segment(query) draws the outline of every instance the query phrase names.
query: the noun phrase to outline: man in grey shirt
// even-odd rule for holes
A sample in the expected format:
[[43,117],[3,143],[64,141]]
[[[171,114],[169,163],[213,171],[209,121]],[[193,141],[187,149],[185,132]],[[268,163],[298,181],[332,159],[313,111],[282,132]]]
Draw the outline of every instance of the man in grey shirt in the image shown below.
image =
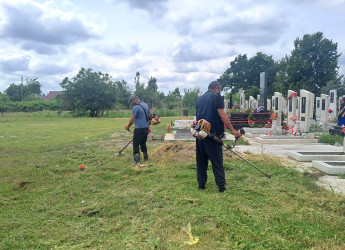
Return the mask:
[[[148,134],[149,114],[149,108],[147,104],[142,101],[140,101],[139,97],[133,94],[129,99],[129,103],[133,103],[132,114],[129,123],[125,127],[126,130],[129,130],[130,126],[135,122],[135,126],[133,138],[133,155],[135,163],[140,163],[140,150],[143,152],[145,162],[147,159],[148,161],[148,156],[146,144]],[[141,147],[139,151],[139,146]]]

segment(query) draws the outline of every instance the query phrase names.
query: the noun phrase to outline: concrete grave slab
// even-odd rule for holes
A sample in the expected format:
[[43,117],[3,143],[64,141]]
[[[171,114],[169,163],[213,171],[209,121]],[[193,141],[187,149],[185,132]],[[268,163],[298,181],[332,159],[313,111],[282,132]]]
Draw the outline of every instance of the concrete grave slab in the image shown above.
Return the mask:
[[298,152],[296,151],[287,152],[289,157],[301,162],[310,162],[314,160],[323,161],[345,161],[345,152],[339,151],[321,151],[317,152],[313,151],[307,152],[309,151],[302,151]]
[[345,161],[314,161],[313,159],[312,163],[312,167],[317,169],[327,174],[332,175],[345,174]]
[[255,137],[255,141],[258,142],[262,144],[283,144],[281,145],[288,144],[313,144],[318,143],[318,140],[316,139],[305,139],[301,136],[268,136],[264,135],[266,136]]

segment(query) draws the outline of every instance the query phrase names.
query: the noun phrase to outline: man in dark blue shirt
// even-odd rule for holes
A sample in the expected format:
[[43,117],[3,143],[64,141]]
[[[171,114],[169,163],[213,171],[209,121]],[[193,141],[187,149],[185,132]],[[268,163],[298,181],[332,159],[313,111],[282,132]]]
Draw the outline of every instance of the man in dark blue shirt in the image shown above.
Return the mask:
[[[212,81],[208,87],[208,91],[198,98],[196,102],[196,120],[204,119],[211,124],[211,128],[210,133],[221,138],[224,136],[224,124],[238,139],[241,135],[240,132],[236,131],[231,124],[229,119],[224,110],[224,104],[223,99],[220,94],[221,90],[221,84],[217,81]],[[197,178],[199,189],[205,189],[205,185],[207,181],[207,175],[208,161],[211,161],[216,183],[218,186],[220,192],[224,192],[226,189],[225,173],[223,163],[222,145],[215,141],[210,137],[206,137],[204,140],[197,139],[196,144]]]
[[149,108],[147,104],[142,101],[140,101],[139,97],[135,95],[130,95],[129,102],[133,104],[131,120],[130,118],[129,124],[125,126],[125,130],[129,130],[130,126],[135,122],[135,126],[133,138],[133,155],[135,163],[140,163],[140,156],[139,145],[144,157],[144,161],[148,160],[148,156],[146,144],[148,134],[149,114]]

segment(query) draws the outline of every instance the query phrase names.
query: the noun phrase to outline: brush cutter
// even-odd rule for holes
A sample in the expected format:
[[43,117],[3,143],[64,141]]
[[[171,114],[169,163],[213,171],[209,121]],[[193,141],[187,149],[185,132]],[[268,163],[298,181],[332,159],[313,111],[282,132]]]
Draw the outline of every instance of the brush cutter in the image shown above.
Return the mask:
[[[125,154],[123,152],[129,145],[130,144],[133,142],[133,139],[129,141],[119,152],[114,155],[118,156],[122,156]],[[130,133],[134,133],[132,131],[128,130]]]
[[[234,145],[230,145],[224,144],[221,140],[221,144],[228,150],[229,150],[236,155],[246,162],[259,171],[264,174],[267,178],[271,178],[272,176],[266,173],[262,170],[246,159],[239,154],[235,151],[233,150],[235,146],[237,141],[240,138],[235,138],[234,143]],[[240,132],[242,135],[246,133],[245,132],[244,129],[241,129]]]

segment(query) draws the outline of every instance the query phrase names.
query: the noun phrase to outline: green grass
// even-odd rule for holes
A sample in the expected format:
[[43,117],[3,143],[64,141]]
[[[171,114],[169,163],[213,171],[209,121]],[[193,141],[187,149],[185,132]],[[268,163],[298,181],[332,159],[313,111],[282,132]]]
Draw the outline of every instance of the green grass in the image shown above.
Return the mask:
[[[248,154],[244,156],[263,170],[272,174],[274,178],[268,179],[244,162],[234,157],[224,156],[224,163],[229,191],[219,195],[210,167],[206,191],[197,190],[194,150],[194,143],[187,143],[181,151],[169,151],[162,142],[149,141],[150,159],[146,168],[138,171],[133,168],[131,147],[125,150],[125,155],[120,157],[113,156],[132,138],[123,128],[129,119],[113,118],[47,118],[8,114],[0,118],[0,249],[35,249],[39,248],[86,249],[180,249],[187,248],[183,244],[189,237],[180,229],[190,222],[192,226],[192,233],[200,239],[196,249],[311,249],[332,249],[345,247],[345,197],[331,193],[317,186],[313,177],[282,166],[278,158]],[[156,134],[164,134],[167,123],[178,118],[161,118],[162,123],[152,128]],[[78,169],[81,164],[85,164],[85,171]]]

